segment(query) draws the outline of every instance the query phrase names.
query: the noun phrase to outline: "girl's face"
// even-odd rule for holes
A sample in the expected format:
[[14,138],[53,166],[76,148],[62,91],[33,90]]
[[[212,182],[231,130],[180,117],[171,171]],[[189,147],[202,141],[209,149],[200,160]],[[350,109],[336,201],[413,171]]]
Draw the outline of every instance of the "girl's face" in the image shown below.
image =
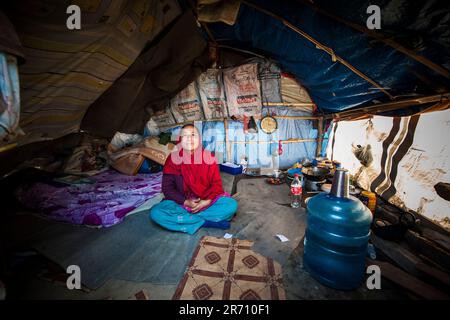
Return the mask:
[[191,126],[189,126],[181,130],[181,145],[184,150],[189,151],[194,151],[199,146],[200,142],[200,138],[197,129]]

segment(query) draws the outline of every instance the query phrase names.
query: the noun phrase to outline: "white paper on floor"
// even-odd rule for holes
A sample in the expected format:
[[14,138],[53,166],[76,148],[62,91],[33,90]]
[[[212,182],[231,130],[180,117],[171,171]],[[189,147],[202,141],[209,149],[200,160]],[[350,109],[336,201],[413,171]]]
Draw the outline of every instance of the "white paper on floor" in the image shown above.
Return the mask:
[[281,234],[277,234],[276,237],[278,237],[280,241],[285,242],[289,241],[289,239],[283,235]]
[[224,238],[227,239],[231,238],[234,236],[232,234],[226,233],[225,232]]

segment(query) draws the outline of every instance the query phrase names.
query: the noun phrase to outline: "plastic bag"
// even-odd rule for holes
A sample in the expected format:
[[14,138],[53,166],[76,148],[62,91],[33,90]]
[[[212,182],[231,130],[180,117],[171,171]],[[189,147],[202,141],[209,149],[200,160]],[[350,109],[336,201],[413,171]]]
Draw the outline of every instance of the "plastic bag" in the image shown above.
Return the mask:
[[129,134],[118,132],[116,132],[110,143],[117,150],[129,147],[135,145],[140,144],[138,143],[142,142],[143,138],[141,135],[137,134]]
[[158,124],[151,118],[147,123],[145,128],[144,135],[145,136],[157,136],[160,134],[160,130]]
[[352,150],[355,156],[360,162],[363,166],[368,167],[373,161],[373,156],[371,150],[371,145],[369,144],[365,146],[357,145],[358,146],[352,145]]

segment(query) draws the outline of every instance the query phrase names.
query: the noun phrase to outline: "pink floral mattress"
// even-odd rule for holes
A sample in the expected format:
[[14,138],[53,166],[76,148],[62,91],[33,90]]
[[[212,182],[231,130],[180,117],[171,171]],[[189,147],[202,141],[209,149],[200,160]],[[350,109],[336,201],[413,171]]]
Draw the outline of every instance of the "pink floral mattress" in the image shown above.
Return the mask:
[[28,208],[36,211],[44,217],[57,221],[80,225],[110,227],[122,221],[126,215],[149,199],[161,193],[161,187],[162,173],[148,174],[138,174],[134,176],[127,176],[111,169],[89,178],[96,181],[92,184],[83,184],[58,187],[44,183],[35,183],[31,185],[19,187],[16,191],[16,196],[20,202]]

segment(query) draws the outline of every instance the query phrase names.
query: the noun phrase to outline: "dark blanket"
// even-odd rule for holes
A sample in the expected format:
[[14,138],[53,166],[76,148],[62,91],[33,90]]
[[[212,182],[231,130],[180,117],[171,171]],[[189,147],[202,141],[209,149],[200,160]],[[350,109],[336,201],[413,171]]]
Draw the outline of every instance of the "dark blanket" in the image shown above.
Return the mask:
[[11,23],[6,15],[0,10],[0,52],[5,52],[12,55],[17,56],[19,64],[23,63],[25,57],[23,52],[23,48],[20,41],[18,36],[14,27]]
[[207,43],[204,39],[192,13],[188,10],[179,18],[166,34],[163,34],[154,41],[155,45],[151,47],[138,58],[124,75],[119,79],[90,106],[81,124],[82,129],[88,132],[105,137],[110,137],[117,131],[128,133],[141,133],[146,122],[150,116],[151,110],[160,110],[166,106],[170,98],[180,91],[191,82],[208,67],[208,56]]

